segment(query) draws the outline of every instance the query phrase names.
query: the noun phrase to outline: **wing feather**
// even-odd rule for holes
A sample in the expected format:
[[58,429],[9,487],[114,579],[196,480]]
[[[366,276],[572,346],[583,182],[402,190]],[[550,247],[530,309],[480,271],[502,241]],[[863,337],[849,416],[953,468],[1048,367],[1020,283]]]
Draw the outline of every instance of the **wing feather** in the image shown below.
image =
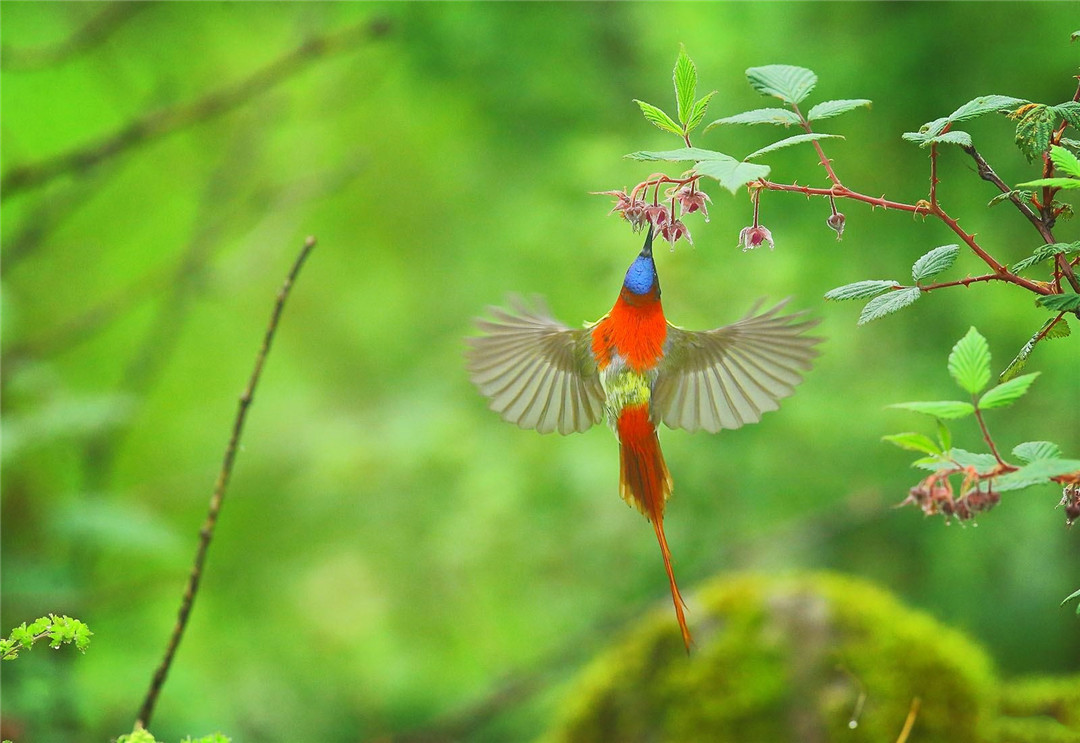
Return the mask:
[[603,420],[603,392],[591,350],[589,328],[571,329],[553,319],[541,299],[534,297],[532,308],[519,297],[510,297],[510,310],[494,307],[489,309],[491,319],[478,319],[476,325],[485,334],[468,338],[467,365],[471,381],[491,402],[491,407],[510,423],[544,433],[555,431],[564,434],[583,431]]
[[780,400],[792,394],[818,352],[815,348],[822,338],[804,335],[818,320],[806,318],[804,312],[781,315],[786,300],[756,315],[760,303],[741,319],[733,324],[707,331],[689,331],[669,325],[664,357],[660,365],[652,399],[654,419],[670,427],[715,432],[757,422],[765,412],[777,409]]

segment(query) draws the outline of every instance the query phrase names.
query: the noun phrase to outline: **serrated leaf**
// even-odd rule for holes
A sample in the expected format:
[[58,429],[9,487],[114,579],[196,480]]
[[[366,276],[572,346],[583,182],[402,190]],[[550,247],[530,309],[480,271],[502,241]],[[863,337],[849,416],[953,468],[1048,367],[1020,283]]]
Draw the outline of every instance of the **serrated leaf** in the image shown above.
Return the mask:
[[1030,162],[1040,156],[1048,147],[1050,138],[1056,122],[1057,116],[1051,108],[1043,104],[1029,104],[1018,109],[1014,114],[1019,120],[1016,129],[1015,141],[1018,147]]
[[805,142],[813,141],[828,138],[844,138],[840,135],[816,133],[805,133],[788,137],[758,150],[746,156],[743,160],[750,160],[770,152]]
[[1032,255],[1015,263],[1011,268],[1012,273],[1017,273],[1046,260],[1051,259],[1058,254],[1070,254],[1080,252],[1080,241],[1072,243],[1060,243],[1046,244],[1039,247],[1033,251]]
[[673,80],[675,88],[679,121],[686,125],[690,118],[696,95],[697,81],[698,77],[696,67],[687,54],[684,48],[680,46],[679,54],[673,72]]
[[997,195],[990,200],[987,205],[992,206],[1007,200],[1011,200],[1014,196],[1022,203],[1026,203],[1030,201],[1034,191],[1027,190],[1016,189]]
[[925,147],[935,143],[941,143],[954,144],[964,148],[973,148],[973,143],[969,134],[961,130],[951,130],[944,133],[922,139],[920,143],[920,147]]
[[938,436],[939,442],[942,450],[947,451],[952,447],[952,436],[950,431],[941,419],[937,420]]
[[707,110],[709,102],[717,91],[713,91],[700,98],[694,105],[690,115],[689,120],[686,124],[687,133],[697,128],[703,119]]
[[933,455],[940,454],[941,451],[933,440],[923,434],[912,432],[903,433],[883,436],[881,440],[889,442],[903,449],[921,452]]
[[770,108],[761,108],[718,119],[707,125],[706,131],[718,125],[731,124],[759,124],[764,123],[787,126],[800,123],[798,115],[788,109]]
[[1066,294],[1057,294],[1041,296],[1036,300],[1039,304],[1053,311],[1075,311],[1080,310],[1080,294],[1072,293]]
[[986,392],[978,401],[978,408],[983,409],[991,409],[1010,405],[1025,394],[1028,389],[1040,372],[1035,372],[1019,376],[998,385]]
[[962,105],[948,117],[948,121],[953,122],[968,120],[990,113],[1010,111],[1029,102],[1025,100],[1009,96],[997,95],[989,95],[976,98]]
[[1016,377],[1023,369],[1026,364],[1026,360],[1038,342],[1049,339],[1068,336],[1071,331],[1064,317],[1052,318],[1045,321],[1038,332],[1033,335],[1021,349],[1013,360],[999,376],[999,383],[1006,382]]
[[1048,482],[1053,478],[1080,472],[1080,459],[1049,458],[1034,461],[1013,472],[996,478],[994,486],[996,490],[1003,491],[1014,490]]
[[948,123],[950,123],[948,117],[943,117],[926,123],[920,128],[918,132],[907,132],[902,135],[903,140],[915,142],[921,144],[927,140],[940,134]]
[[724,160],[719,158],[703,160],[697,163],[695,169],[699,174],[716,179],[720,184],[734,194],[741,188],[751,182],[767,176],[770,171],[769,167],[761,164],[741,162],[725,156]]
[[818,77],[809,69],[787,65],[768,65],[746,69],[746,74],[751,86],[760,93],[776,97],[790,104],[798,104],[814,89]]
[[1050,178],[1042,178],[1018,184],[1019,186],[1036,188],[1043,187],[1070,189],[1080,188],[1080,179],[1076,179],[1064,177],[1052,177]]
[[677,135],[682,136],[683,132],[679,125],[670,118],[664,111],[657,107],[640,100],[634,98],[634,102],[638,104],[645,118],[659,128]]
[[894,288],[900,288],[899,283],[891,280],[863,280],[832,289],[823,296],[825,300],[837,301],[869,298],[874,297]]
[[954,346],[949,356],[947,366],[950,374],[961,388],[974,395],[980,392],[990,380],[990,363],[991,357],[986,339],[972,326],[967,333]]
[[[1075,155],[1065,148],[1058,145],[1052,145],[1050,149],[1050,157],[1056,168],[1066,175],[1078,178],[1080,178],[1080,160]],[[1080,125],[1074,125],[1079,127],[1080,129]]]
[[1052,111],[1059,117],[1065,120],[1070,125],[1076,128],[1080,128],[1080,102],[1074,101],[1065,102],[1052,107]]
[[940,419],[954,419],[964,417],[973,413],[975,409],[971,403],[960,401],[925,401],[923,402],[912,402],[891,404],[887,407],[907,410],[933,416]]
[[933,471],[939,471],[943,469],[952,469],[958,467],[971,467],[981,474],[985,474],[994,470],[999,464],[993,455],[987,453],[973,452],[958,448],[953,448],[931,461],[919,460],[913,464],[921,468]]
[[664,151],[641,151],[628,154],[623,158],[640,161],[669,161],[674,162],[706,160],[710,159],[727,160],[735,160],[731,156],[718,152],[694,147]]
[[834,117],[861,107],[870,107],[872,102],[868,99],[840,99],[818,103],[809,110],[806,116],[807,120],[811,121]]
[[871,299],[863,309],[857,322],[858,325],[862,325],[909,306],[920,298],[922,291],[919,287],[909,287],[889,292]]
[[912,267],[912,276],[916,282],[933,277],[951,267],[959,254],[959,245],[951,244],[932,249],[917,260]]
[[1061,457],[1061,451],[1059,445],[1046,441],[1031,441],[1018,444],[1012,451],[1013,455],[1019,459],[1027,463],[1042,459],[1052,459]]

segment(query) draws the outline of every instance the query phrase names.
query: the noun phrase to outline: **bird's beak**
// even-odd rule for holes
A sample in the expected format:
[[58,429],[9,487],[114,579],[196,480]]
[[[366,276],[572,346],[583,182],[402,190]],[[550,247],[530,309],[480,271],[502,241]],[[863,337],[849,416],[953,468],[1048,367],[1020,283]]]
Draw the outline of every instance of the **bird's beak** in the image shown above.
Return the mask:
[[650,220],[649,226],[644,245],[641,251],[640,255],[644,257],[651,257],[652,253],[652,245],[654,234],[654,226]]

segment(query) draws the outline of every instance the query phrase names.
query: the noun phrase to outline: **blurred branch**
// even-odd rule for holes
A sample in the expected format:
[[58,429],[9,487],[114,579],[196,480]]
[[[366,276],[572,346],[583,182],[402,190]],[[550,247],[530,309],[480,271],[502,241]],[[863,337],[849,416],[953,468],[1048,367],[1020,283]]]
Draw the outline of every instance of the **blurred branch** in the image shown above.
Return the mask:
[[143,2],[116,2],[107,5],[59,43],[37,47],[18,48],[7,45],[0,46],[0,66],[8,70],[27,70],[40,68],[61,63],[100,44],[137,13],[151,4]]
[[334,33],[313,37],[271,63],[239,82],[208,94],[192,102],[165,107],[143,115],[116,132],[96,141],[35,163],[12,167],[0,177],[0,201],[22,191],[41,186],[62,175],[83,173],[104,161],[181,129],[221,115],[237,108],[303,70],[313,62],[331,55],[355,49],[358,43],[385,35],[389,29],[388,21],[376,19]]
[[136,720],[136,727],[146,728],[151,720],[155,706],[187,624],[201,578],[207,552],[215,528],[234,463],[247,415],[286,302],[296,278],[316,243],[315,237],[308,237],[279,292],[249,381],[239,400],[237,413],[225,452],[223,462],[211,497],[207,516],[199,533],[199,543],[178,614],[177,620],[161,663],[155,673]]

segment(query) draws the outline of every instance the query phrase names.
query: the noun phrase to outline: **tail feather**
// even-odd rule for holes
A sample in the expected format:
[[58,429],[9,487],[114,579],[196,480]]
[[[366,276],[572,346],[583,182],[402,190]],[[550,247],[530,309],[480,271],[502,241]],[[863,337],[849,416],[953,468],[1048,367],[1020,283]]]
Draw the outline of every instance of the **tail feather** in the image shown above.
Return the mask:
[[685,645],[689,651],[692,640],[684,614],[685,604],[678,589],[672,566],[670,553],[663,528],[663,513],[666,502],[672,491],[673,482],[663,458],[655,428],[646,405],[625,408],[618,420],[618,431],[620,443],[620,494],[622,498],[642,512],[652,523],[659,543],[670,585],[673,602]]

